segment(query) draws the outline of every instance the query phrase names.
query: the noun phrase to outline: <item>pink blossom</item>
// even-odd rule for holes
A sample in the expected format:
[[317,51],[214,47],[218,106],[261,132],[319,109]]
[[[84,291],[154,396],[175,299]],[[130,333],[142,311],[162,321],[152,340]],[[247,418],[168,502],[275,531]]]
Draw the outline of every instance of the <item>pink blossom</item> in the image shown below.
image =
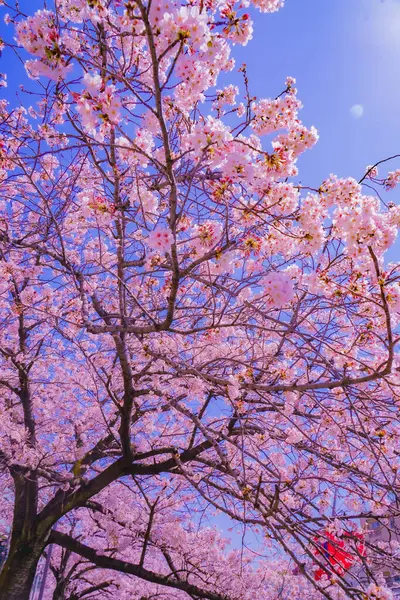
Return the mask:
[[372,583],[368,587],[366,591],[367,593],[366,597],[370,600],[393,600],[393,595],[391,591],[386,587],[379,586]]
[[234,105],[236,100],[236,96],[238,95],[239,91],[238,87],[233,85],[229,85],[221,90],[217,90],[217,99],[214,104],[215,107],[221,109],[225,105]]
[[193,245],[196,250],[200,252],[213,247],[220,241],[222,232],[222,225],[218,222],[212,222],[210,221],[197,226],[194,235],[194,241]]
[[89,73],[85,73],[83,79],[83,83],[88,93],[93,96],[97,96],[103,84],[102,78],[99,73],[92,75]]
[[368,173],[368,178],[376,178],[378,175],[378,167],[369,165],[369,166],[366,167],[366,173]]
[[294,287],[291,278],[283,272],[277,271],[273,271],[263,278],[263,287],[270,300],[271,304],[276,307],[280,307],[292,301],[294,297]]
[[396,170],[388,173],[388,175],[385,181],[385,185],[387,189],[392,189],[396,187],[400,181],[400,169]]
[[173,236],[170,230],[161,227],[157,227],[152,231],[146,239],[146,243],[151,249],[162,252],[162,253],[169,252],[171,246],[174,242]]

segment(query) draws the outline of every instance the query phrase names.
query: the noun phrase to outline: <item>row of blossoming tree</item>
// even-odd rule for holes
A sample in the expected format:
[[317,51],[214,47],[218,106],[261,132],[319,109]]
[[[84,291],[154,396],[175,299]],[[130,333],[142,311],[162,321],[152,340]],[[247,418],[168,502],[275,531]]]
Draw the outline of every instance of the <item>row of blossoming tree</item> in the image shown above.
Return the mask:
[[[9,535],[9,553],[0,574],[0,600],[28,600],[39,561],[48,556],[50,563],[45,599],[77,600],[81,598],[250,600],[295,599],[391,598],[374,566],[377,555],[386,567],[396,567],[396,536],[384,544],[360,543],[360,518],[374,517],[390,527],[399,511],[399,359],[396,353],[400,305],[399,267],[383,258],[398,236],[400,208],[379,195],[378,188],[396,186],[400,173],[394,170],[380,180],[376,167],[368,168],[361,182],[331,176],[314,190],[297,184],[297,158],[317,141],[317,131],[301,124],[295,80],[289,77],[272,99],[253,99],[245,67],[221,90],[216,82],[221,72],[235,69],[229,46],[249,41],[253,28],[244,2],[221,0],[55,0],[34,14],[25,15],[18,2],[7,2],[7,20],[17,33],[6,45],[22,59],[32,83],[20,103],[0,102],[0,498],[2,533]],[[252,0],[262,12],[274,12],[283,6],[283,0]],[[231,533],[217,533],[228,518]]]

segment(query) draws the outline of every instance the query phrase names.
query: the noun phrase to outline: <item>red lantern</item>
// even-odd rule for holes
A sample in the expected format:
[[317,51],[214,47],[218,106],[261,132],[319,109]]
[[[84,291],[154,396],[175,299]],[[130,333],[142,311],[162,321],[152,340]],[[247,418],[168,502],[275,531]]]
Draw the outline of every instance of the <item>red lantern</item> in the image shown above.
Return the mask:
[[341,536],[335,535],[324,529],[318,536],[314,537],[314,541],[317,547],[313,551],[315,556],[322,562],[328,563],[332,568],[325,570],[319,567],[315,572],[314,577],[317,582],[324,576],[331,577],[331,571],[337,574],[341,575],[355,564],[359,558],[365,556],[366,550],[363,540],[363,535],[359,533],[344,532]]

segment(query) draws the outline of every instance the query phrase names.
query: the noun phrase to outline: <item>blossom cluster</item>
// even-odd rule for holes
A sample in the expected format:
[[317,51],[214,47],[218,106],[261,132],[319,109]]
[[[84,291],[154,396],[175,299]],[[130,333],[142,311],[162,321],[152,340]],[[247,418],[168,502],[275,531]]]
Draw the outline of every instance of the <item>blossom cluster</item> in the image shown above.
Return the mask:
[[292,281],[290,276],[280,271],[273,271],[264,277],[262,283],[265,291],[268,295],[270,299],[270,303],[274,306],[280,307],[292,301],[294,297],[294,290]]
[[385,180],[385,187],[388,189],[392,189],[396,187],[400,181],[400,169],[397,169],[397,170],[389,172],[387,177]]

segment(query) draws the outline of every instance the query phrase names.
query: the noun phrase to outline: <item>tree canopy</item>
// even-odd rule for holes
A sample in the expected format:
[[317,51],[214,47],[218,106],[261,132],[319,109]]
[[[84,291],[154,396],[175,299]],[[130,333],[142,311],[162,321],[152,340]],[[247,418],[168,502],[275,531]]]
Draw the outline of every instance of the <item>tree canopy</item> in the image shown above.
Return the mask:
[[[388,263],[384,254],[395,242],[400,221],[400,206],[386,201],[383,189],[397,186],[400,170],[378,175],[378,164],[367,168],[361,181],[330,177],[307,188],[298,182],[297,158],[318,141],[317,129],[300,121],[301,104],[292,76],[267,98],[253,98],[245,66],[237,66],[231,56],[231,44],[246,44],[253,33],[246,2],[204,0],[55,0],[32,15],[23,14],[18,2],[6,3],[16,40],[5,45],[22,57],[29,79],[18,103],[0,101],[0,521],[10,540],[8,556],[0,573],[0,600],[28,600],[39,559],[53,549],[46,600],[77,600],[81,598],[251,600],[296,599],[388,599],[392,596],[373,567],[373,556],[398,569],[395,517],[399,514],[399,357],[400,265]],[[360,519],[374,517],[394,530],[389,542],[360,546]],[[323,548],[328,541],[352,557],[346,568]],[[265,13],[282,9],[283,0],[252,0],[252,5]],[[219,88],[219,73],[232,72],[232,84]],[[240,540],[253,539],[249,549]]]

